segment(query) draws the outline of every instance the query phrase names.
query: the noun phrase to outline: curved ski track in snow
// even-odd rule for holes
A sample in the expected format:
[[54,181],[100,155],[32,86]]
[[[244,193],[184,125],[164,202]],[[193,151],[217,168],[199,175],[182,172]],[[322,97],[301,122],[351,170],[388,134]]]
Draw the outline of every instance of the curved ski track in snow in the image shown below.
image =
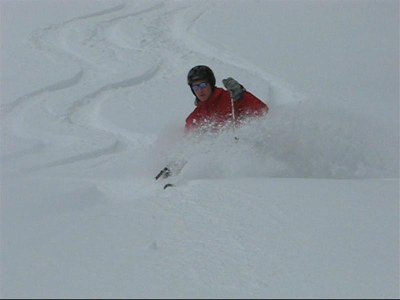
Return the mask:
[[[127,4],[122,4],[111,8],[73,19],[35,31],[31,39],[36,48],[48,55],[76,66],[79,70],[69,78],[56,82],[20,97],[11,103],[1,106],[1,115],[12,120],[14,134],[20,138],[28,140],[36,140],[40,147],[36,146],[22,152],[4,156],[3,159],[17,158],[23,155],[45,150],[45,145],[50,144],[57,140],[73,140],[78,153],[38,165],[32,167],[33,170],[62,165],[114,153],[124,148],[124,143],[121,138],[95,124],[87,124],[74,120],[74,115],[92,102],[96,105],[97,98],[103,93],[144,83],[152,78],[159,70],[160,63],[155,60],[154,65],[150,65],[147,70],[138,73],[132,72],[132,77],[126,78],[126,75],[119,79],[115,75],[110,78],[102,75],[103,71],[96,66],[97,62],[92,60],[90,51],[85,52],[81,49],[75,50],[75,46],[81,46],[88,41],[77,40],[73,35],[75,29],[78,33],[81,29],[90,39],[101,41],[102,45],[96,45],[90,44],[89,47],[98,47],[99,57],[108,63],[115,46],[107,41],[107,37],[102,36],[108,28],[112,28],[120,20],[143,14],[160,6],[158,5],[136,12],[120,14],[110,19],[109,15],[123,11]],[[76,95],[83,94],[79,99],[71,99],[69,94]],[[89,28],[94,19],[100,19],[93,28]],[[90,20],[88,27],[83,24],[86,20]],[[100,54],[105,50],[109,56]],[[84,144],[92,144],[89,148]],[[75,133],[71,138],[71,131]],[[118,74],[118,65],[115,70]],[[38,118],[42,122],[37,122]]]

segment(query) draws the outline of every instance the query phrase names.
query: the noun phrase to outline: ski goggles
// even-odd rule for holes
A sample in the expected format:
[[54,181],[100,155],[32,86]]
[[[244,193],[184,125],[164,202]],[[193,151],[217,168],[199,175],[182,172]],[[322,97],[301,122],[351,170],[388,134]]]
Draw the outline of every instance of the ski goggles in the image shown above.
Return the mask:
[[202,82],[196,85],[192,85],[191,87],[194,92],[199,90],[202,89],[207,88],[205,87],[209,86],[209,83],[207,82]]

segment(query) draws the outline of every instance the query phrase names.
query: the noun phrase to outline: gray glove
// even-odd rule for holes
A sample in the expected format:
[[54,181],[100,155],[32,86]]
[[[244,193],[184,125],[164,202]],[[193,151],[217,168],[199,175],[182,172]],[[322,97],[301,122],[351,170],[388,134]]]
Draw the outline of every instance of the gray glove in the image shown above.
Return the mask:
[[246,90],[245,88],[234,79],[230,77],[226,79],[223,79],[222,81],[225,87],[229,92],[233,101],[236,101],[240,99]]

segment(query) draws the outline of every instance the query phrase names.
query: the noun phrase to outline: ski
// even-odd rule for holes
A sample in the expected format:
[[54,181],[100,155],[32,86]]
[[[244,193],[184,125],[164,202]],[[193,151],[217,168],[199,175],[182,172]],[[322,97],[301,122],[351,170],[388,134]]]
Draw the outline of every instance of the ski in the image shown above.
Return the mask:
[[179,175],[184,166],[186,165],[187,161],[185,160],[177,160],[175,161],[170,163],[165,167],[155,176],[155,180],[164,179],[171,177],[170,179],[173,178],[172,181],[175,181],[175,183],[168,183],[163,185],[164,190],[170,187],[172,187],[176,186],[177,182],[178,180],[179,182],[179,178],[176,177],[179,176]]
[[164,190],[168,188],[169,187],[173,187],[176,185],[169,183],[163,186],[165,187],[163,188]]
[[169,168],[167,167],[163,168],[156,176],[155,178],[157,181],[160,177],[164,178],[168,178],[167,177],[171,176],[171,172]]
[[[169,168],[167,167],[166,167],[162,169],[155,177],[156,180],[163,179],[170,177],[172,174]],[[175,185],[171,183],[168,183],[163,186],[164,191],[166,188],[171,187],[175,186]]]

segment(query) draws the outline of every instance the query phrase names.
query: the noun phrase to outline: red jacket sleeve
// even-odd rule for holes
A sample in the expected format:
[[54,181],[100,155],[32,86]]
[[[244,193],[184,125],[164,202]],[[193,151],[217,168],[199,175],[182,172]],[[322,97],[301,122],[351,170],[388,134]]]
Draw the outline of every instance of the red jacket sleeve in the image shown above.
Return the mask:
[[188,132],[196,128],[200,125],[199,120],[201,117],[200,112],[199,114],[198,109],[195,109],[186,119],[185,127],[185,131]]
[[245,92],[242,98],[242,99],[239,100],[235,102],[235,107],[239,118],[240,117],[257,117],[262,116],[268,112],[269,108],[266,104],[249,92]]
[[190,114],[187,118],[186,120],[185,127],[185,131],[187,132],[191,130],[194,126],[194,120],[192,115],[194,114]]

